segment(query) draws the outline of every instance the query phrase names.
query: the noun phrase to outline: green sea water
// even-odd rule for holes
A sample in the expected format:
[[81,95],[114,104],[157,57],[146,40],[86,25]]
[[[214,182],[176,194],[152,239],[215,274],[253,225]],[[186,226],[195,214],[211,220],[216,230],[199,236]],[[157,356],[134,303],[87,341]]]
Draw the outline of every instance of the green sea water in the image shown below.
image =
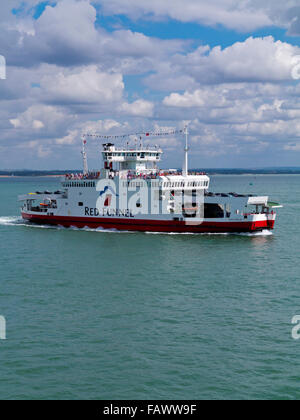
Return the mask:
[[279,212],[274,234],[244,235],[179,235],[82,231],[69,229],[27,226],[20,220],[17,195],[38,190],[54,190],[59,187],[57,179],[15,178],[0,180],[0,312],[7,320],[7,341],[0,341],[0,399],[287,399],[300,398],[300,342],[291,339],[292,317],[300,314],[300,276],[299,259],[300,237],[300,176],[218,176],[212,177],[212,189],[217,192],[233,191],[266,194],[285,205]]

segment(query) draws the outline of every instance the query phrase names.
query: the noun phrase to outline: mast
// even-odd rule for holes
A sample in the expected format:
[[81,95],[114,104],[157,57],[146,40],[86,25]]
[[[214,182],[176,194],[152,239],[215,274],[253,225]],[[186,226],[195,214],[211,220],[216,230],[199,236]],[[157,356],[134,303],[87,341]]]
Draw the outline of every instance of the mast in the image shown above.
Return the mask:
[[84,175],[87,175],[89,171],[88,170],[87,154],[86,151],[85,146],[87,142],[85,138],[83,138],[82,141],[82,153],[81,151],[83,158],[83,171]]
[[184,131],[186,138],[186,143],[184,151],[185,151],[185,158],[183,168],[183,176],[186,177],[188,176],[188,154],[189,150],[188,141],[188,136],[189,134],[188,127],[186,124]]

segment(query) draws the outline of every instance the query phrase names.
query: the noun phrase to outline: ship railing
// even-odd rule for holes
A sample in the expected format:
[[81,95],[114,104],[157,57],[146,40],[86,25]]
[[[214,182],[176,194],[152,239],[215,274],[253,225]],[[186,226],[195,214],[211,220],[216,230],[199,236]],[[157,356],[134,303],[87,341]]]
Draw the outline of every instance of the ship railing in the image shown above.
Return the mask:
[[106,152],[131,152],[135,152],[148,151],[161,152],[162,154],[162,150],[160,147],[156,145],[152,146],[146,145],[147,146],[142,145],[138,146],[132,146],[128,145],[128,146],[123,148],[121,147],[117,147],[113,145],[109,145],[111,146],[104,146],[103,149]]
[[[174,176],[181,176],[183,175],[181,171],[175,172],[162,171],[158,174],[161,176],[165,176],[167,177]],[[188,175],[191,176],[203,176],[208,175],[204,172],[198,172],[194,171],[196,172],[189,172]]]
[[135,175],[126,175],[128,176],[124,178],[128,180],[128,181],[135,180],[157,180],[159,178],[158,175],[143,175],[137,174]]
[[[139,173],[131,171],[127,173],[120,173],[117,171],[111,171],[109,174],[109,179],[113,179],[118,176],[120,176],[120,179],[129,180],[139,179],[148,180],[156,180],[163,176],[168,177],[182,176],[182,172],[177,171],[179,172],[160,171],[156,173]],[[189,172],[190,177],[191,176],[203,176],[207,174],[204,172]]]
[[[182,176],[182,173],[178,172],[161,172],[157,174],[148,175],[138,174],[133,174],[131,173],[126,175],[122,175],[121,178],[121,179],[125,179],[130,180],[137,179],[152,180],[156,180],[163,176],[166,177],[175,177]],[[207,174],[203,173],[200,173],[196,172],[198,173],[189,173],[189,175],[194,176],[203,176]]]
[[246,217],[250,217],[252,216],[265,214],[266,215],[272,214],[272,215],[277,213],[273,210],[271,211],[254,211],[250,213],[243,213],[243,216]]
[[45,208],[37,207],[31,207],[29,210],[33,212],[46,213],[48,212],[50,208],[49,207]]

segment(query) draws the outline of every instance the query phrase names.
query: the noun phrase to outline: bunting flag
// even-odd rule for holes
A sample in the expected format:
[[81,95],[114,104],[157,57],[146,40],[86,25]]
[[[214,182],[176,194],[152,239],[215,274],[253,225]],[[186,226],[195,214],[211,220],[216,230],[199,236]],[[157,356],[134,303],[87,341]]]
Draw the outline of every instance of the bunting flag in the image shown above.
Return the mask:
[[104,139],[106,140],[113,139],[118,139],[122,138],[122,139],[133,136],[144,136],[148,137],[153,136],[167,136],[172,135],[183,134],[185,130],[172,130],[174,131],[162,132],[144,132],[134,133],[122,135],[111,135],[91,134],[85,134],[84,137],[88,137]]

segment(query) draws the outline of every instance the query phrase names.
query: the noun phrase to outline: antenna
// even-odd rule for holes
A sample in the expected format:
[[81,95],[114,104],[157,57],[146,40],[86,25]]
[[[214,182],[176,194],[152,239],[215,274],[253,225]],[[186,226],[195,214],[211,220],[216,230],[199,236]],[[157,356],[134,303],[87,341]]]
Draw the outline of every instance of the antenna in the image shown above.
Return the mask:
[[83,164],[83,171],[84,175],[88,175],[89,170],[88,169],[87,155],[85,147],[87,142],[84,136],[82,139],[82,150]]
[[186,143],[184,151],[185,151],[185,158],[183,168],[183,176],[186,177],[188,176],[188,154],[189,150],[188,139],[189,132],[188,129],[188,125],[186,125],[184,129],[184,133],[186,137]]

